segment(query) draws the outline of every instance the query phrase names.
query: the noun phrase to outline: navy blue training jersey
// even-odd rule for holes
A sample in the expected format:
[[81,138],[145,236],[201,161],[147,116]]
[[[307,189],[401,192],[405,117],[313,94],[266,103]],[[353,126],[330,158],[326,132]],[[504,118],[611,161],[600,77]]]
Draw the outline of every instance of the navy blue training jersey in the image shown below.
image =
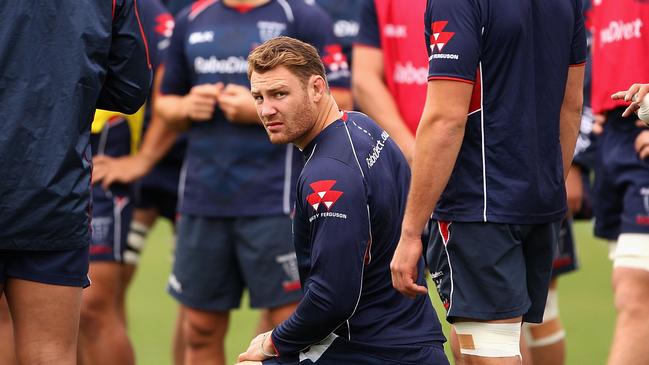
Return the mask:
[[559,119],[569,66],[583,64],[586,58],[586,45],[581,0],[514,1],[510,0],[429,0],[425,17],[426,31],[425,38],[429,56],[429,80],[455,80],[474,84],[474,93],[468,116],[463,144],[450,180],[435,210],[435,218],[448,221],[486,221],[498,223],[523,224],[543,223],[560,220],[565,214],[566,207],[561,150],[559,142]]
[[[296,208],[293,226],[295,246],[304,296],[293,315],[273,331],[272,340],[280,355],[298,352],[333,334],[360,345],[391,346],[422,344],[445,340],[428,296],[418,296],[414,301],[398,293],[392,286],[389,265],[398,242],[410,178],[410,171],[405,159],[396,145],[383,130],[365,115],[357,112],[349,112],[322,131],[303,151],[307,161],[298,181]],[[423,258],[419,263],[419,285],[425,285]]]
[[[273,0],[256,7],[232,8],[217,0],[206,0],[194,4],[179,14],[166,61],[162,89],[163,94],[185,95],[196,85],[219,82],[249,87],[247,76],[247,57],[249,52],[266,40],[282,35],[293,37],[314,45],[321,53],[328,71],[327,77],[331,86],[349,88],[349,77],[337,73],[339,47],[335,42],[329,18],[321,9],[299,1]],[[292,146],[272,145],[262,125],[244,125],[229,122],[218,106],[210,122],[193,123],[188,133],[188,146],[181,186],[181,213],[208,216],[259,216],[289,213],[295,183],[302,159]]]
[[145,101],[150,84],[151,76],[137,11],[132,0],[125,0],[81,2],[74,0],[32,3],[19,0],[2,0],[0,4],[0,111],[2,118],[0,125],[0,223],[0,249],[39,250],[57,250],[83,247],[89,243],[90,203],[90,127],[95,107],[131,114],[137,111]]

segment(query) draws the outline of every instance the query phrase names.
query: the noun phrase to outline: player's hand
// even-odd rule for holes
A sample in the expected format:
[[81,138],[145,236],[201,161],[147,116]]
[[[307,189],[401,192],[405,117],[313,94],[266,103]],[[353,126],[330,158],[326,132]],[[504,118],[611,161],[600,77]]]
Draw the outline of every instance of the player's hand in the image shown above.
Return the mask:
[[242,353],[238,356],[238,362],[253,361],[262,361],[271,357],[263,354],[261,350],[263,346],[265,352],[270,354],[274,354],[275,350],[273,346],[271,341],[271,337],[272,331],[268,331],[257,336],[252,340],[246,352]]
[[390,265],[393,287],[403,294],[413,299],[418,295],[423,295],[428,294],[427,288],[417,284],[418,274],[418,264],[422,255],[423,247],[420,236],[416,237],[408,237],[402,234],[401,238],[395,252]]
[[255,101],[249,89],[243,86],[234,84],[228,84],[223,90],[219,98],[219,104],[220,108],[228,120],[234,123],[247,124],[260,124],[260,122],[255,105]]
[[192,87],[189,93],[183,97],[181,102],[182,114],[187,118],[192,121],[198,122],[211,120],[217,105],[219,101],[219,97],[224,87],[223,83],[218,83],[214,84],[203,84]]
[[605,115],[601,114],[595,114],[593,117],[593,128],[592,130],[595,135],[599,135],[603,132],[604,124],[606,123],[606,119]]
[[153,167],[153,162],[142,155],[138,155],[115,158],[103,155],[95,156],[93,159],[92,183],[96,184],[101,182],[103,188],[108,189],[114,183],[131,183],[147,174]]
[[622,114],[623,117],[627,117],[640,108],[640,104],[644,98],[644,97],[649,91],[649,84],[633,84],[628,90],[624,91],[620,91],[613,94],[611,98],[615,100],[623,100],[630,103],[626,110]]
[[582,174],[581,170],[578,166],[573,164],[571,167],[566,180],[565,185],[567,196],[567,203],[568,209],[570,214],[576,214],[581,210],[583,201],[583,185]]
[[635,141],[635,149],[638,153],[639,157],[643,160],[649,158],[649,131],[642,131],[638,136]]

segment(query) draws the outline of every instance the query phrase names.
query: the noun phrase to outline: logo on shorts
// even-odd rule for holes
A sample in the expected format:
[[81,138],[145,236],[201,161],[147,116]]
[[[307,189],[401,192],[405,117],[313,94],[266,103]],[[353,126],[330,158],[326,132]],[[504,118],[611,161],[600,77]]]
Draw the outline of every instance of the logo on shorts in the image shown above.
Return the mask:
[[640,194],[642,195],[644,208],[646,214],[644,215],[637,215],[636,218],[636,224],[641,225],[649,225],[649,188],[645,187],[644,187],[640,189]]
[[301,284],[299,278],[299,273],[296,254],[294,253],[288,253],[290,254],[279,255],[275,258],[277,263],[282,265],[283,269],[289,280],[283,281],[282,285],[285,292],[292,292],[301,289]]
[[328,211],[330,211],[332,207],[343,194],[343,192],[339,191],[332,190],[333,186],[336,184],[336,180],[321,180],[310,184],[310,186],[314,192],[307,197],[307,201],[312,207],[316,212],[321,205],[324,205]]
[[168,283],[169,287],[177,293],[182,293],[182,285],[175,275],[173,273],[169,275]]
[[428,60],[435,59],[452,59],[456,60],[459,59],[459,55],[455,54],[448,54],[442,53],[444,48],[448,43],[454,36],[456,32],[446,32],[444,31],[449,21],[436,21],[431,25],[432,34],[430,38],[430,45],[431,55]]

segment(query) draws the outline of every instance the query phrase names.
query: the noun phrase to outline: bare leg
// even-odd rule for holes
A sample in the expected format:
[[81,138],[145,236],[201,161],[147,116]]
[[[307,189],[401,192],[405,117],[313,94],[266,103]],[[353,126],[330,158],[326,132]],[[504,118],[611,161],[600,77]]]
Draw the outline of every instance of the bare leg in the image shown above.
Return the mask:
[[647,346],[647,338],[649,338],[649,298],[649,272],[644,270],[621,267],[616,267],[613,271],[613,285],[617,316],[616,325],[613,342],[608,361],[608,365],[637,364],[649,364],[649,346]]
[[[122,318],[125,325],[127,324],[126,307],[126,294],[136,272],[138,263],[136,262],[125,262],[121,267],[121,285],[118,294],[118,310],[121,318]],[[158,211],[154,208],[139,208],[134,210],[132,221],[132,223],[140,224],[148,230],[153,226],[158,216]],[[133,232],[129,232],[129,238],[126,240],[130,240]],[[142,239],[146,239],[146,237],[142,237]]]
[[21,364],[38,365],[54,364],[61,365],[76,365],[76,356],[82,288],[74,287],[51,285],[16,279],[8,279],[5,290],[13,320],[17,357]]
[[119,312],[118,295],[121,286],[120,275],[120,264],[113,262],[91,262],[90,267],[90,275],[93,280],[92,285],[84,291],[81,315],[80,341],[82,357],[88,364],[97,365],[110,365],[114,364],[131,365],[135,362],[133,349],[128,337],[123,319]]
[[225,365],[225,349],[224,342],[228,327],[229,321],[229,312],[212,312],[204,311],[183,307],[184,320],[183,325],[183,331],[186,345],[185,350],[185,365]]
[[0,285],[0,364],[13,365],[18,364],[15,355],[13,332],[13,326],[6,299],[2,294],[2,285]]
[[183,329],[184,318],[185,318],[182,306],[179,305],[178,307],[174,333],[173,338],[173,355],[174,365],[184,365],[185,349],[186,347]]

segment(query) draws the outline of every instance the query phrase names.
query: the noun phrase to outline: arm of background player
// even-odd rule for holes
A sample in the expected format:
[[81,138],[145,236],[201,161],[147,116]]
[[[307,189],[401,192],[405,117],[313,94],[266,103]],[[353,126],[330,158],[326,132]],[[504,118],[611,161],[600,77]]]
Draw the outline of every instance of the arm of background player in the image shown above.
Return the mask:
[[473,90],[473,84],[459,81],[433,80],[428,82],[427,97],[415,141],[415,155],[412,172],[412,180],[402,227],[401,238],[391,262],[391,268],[394,287],[405,295],[412,297],[429,292],[426,287],[417,285],[417,263],[422,254],[421,234],[441,194],[447,185],[458,156],[464,136],[470,102]]
[[[345,214],[347,218],[329,217],[318,217],[312,223],[311,265],[310,276],[305,284],[305,294],[293,315],[272,332],[272,341],[280,356],[298,352],[323,340],[352,316],[360,299],[366,250],[370,237],[366,193],[364,182],[357,167],[353,168],[335,160],[331,160],[318,172],[315,179],[303,178],[309,185],[319,180],[335,180],[335,184],[330,190],[343,192],[331,207],[331,212]],[[305,210],[302,214],[315,212],[309,204],[305,204]],[[327,211],[321,203],[319,212]],[[311,190],[306,184],[303,188]]]
[[361,45],[354,45],[352,61],[352,85],[354,97],[361,110],[377,122],[381,127],[387,131],[396,142],[411,165],[414,151],[414,137],[407,127],[400,114],[396,104],[384,81],[384,64],[382,51],[378,48]]
[[108,69],[104,83],[96,104],[97,108],[133,114],[145,103],[149,90],[151,81],[151,70],[146,42],[139,19],[138,12],[133,0],[125,0],[121,8],[117,9],[114,17],[112,41],[108,59]]
[[[150,124],[145,134],[139,150],[135,155],[115,158],[104,155],[97,156],[93,158],[93,183],[102,182],[102,186],[106,189],[112,184],[116,182],[125,183],[130,183],[146,175],[164,156],[174,144],[179,133],[167,127],[163,121],[158,117],[157,113],[153,112],[151,117]],[[164,71],[164,66],[159,66],[154,82],[154,94],[151,100],[153,109],[159,94],[159,87]]]
[[566,180],[571,166],[582,117],[583,97],[584,65],[574,66],[569,68],[565,92],[560,115],[560,138],[563,160],[564,178]]

